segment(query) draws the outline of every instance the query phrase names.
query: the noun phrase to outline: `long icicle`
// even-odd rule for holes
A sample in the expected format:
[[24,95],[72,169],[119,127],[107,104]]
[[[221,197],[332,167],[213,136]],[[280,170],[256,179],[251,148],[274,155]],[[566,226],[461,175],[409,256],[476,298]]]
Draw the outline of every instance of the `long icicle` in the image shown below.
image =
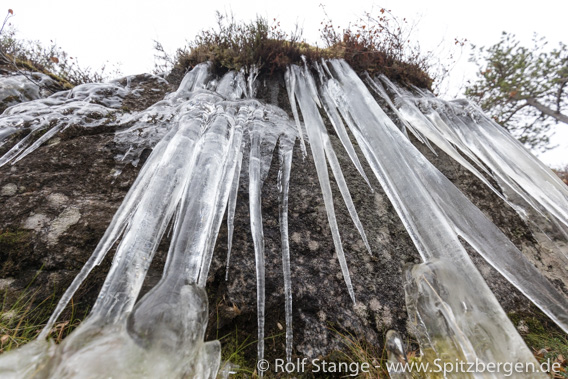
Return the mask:
[[[566,312],[568,301],[478,209],[444,176],[427,161],[406,139],[400,138],[399,130],[374,101],[363,83],[344,61],[331,61],[345,92],[334,94],[343,112],[352,114],[356,122],[353,131],[374,172],[391,200],[419,251],[426,261],[433,259],[446,259],[456,264],[464,264],[465,273],[475,269],[458,238],[462,237],[505,277],[565,330],[568,330],[568,319]],[[479,286],[486,289],[487,302],[498,304],[481,278]],[[400,175],[401,171],[415,174]],[[421,208],[417,210],[415,204],[421,204]],[[504,328],[513,327],[506,322]],[[501,311],[501,315],[506,321],[506,315]],[[368,123],[370,115],[374,123]]]
[[308,154],[307,153],[301,125],[294,95],[294,90],[296,87],[296,78],[294,72],[293,74],[289,68],[285,74],[285,78],[286,86],[291,107],[297,130],[300,140],[302,152],[304,157]]
[[200,147],[204,142],[201,137],[201,120],[193,118],[181,124],[177,134],[168,145],[163,155],[163,160],[166,165],[161,168],[160,174],[153,177],[147,188],[132,218],[131,226],[127,230],[118,247],[111,268],[91,313],[102,315],[109,321],[118,319],[133,306],[152,258],[181,198],[184,184],[191,174],[196,158],[196,152],[200,151]]
[[[348,211],[355,225],[359,232],[368,252],[372,255],[372,251],[369,244],[365,232],[354,205],[340,165],[324,125],[323,122],[315,122],[312,127],[316,127],[318,130],[318,134],[323,144],[324,151],[335,178]],[[313,78],[308,71],[305,65],[305,75],[312,98],[319,99],[315,84]],[[364,177],[369,185],[368,179],[364,175]]]
[[43,330],[37,339],[45,339],[49,334],[51,329],[61,313],[65,308],[77,290],[87,277],[94,267],[100,264],[106,255],[106,254],[116,242],[127,227],[130,222],[131,218],[153,177],[159,170],[163,158],[163,154],[172,138],[177,132],[177,127],[175,127],[157,144],[149,158],[142,168],[118,210],[117,210],[105,232],[91,256],[74,279],[63,295]]
[[237,165],[236,167],[230,194],[229,195],[227,220],[228,238],[225,280],[228,280],[231,254],[233,237],[234,225],[234,220],[239,186],[241,166],[242,166],[243,152],[240,150],[237,159]]
[[355,297],[350,275],[342,245],[334,209],[332,193],[329,178],[325,157],[325,152],[317,124],[323,122],[304,77],[298,66],[292,66],[288,69],[291,71],[290,75],[295,77],[296,88],[292,88],[288,91],[294,96],[297,96],[304,119],[312,153],[322,193],[335,248],[348,292],[354,304],[355,302]]
[[286,356],[287,362],[291,362],[292,352],[293,335],[292,322],[292,300],[291,279],[290,256],[288,228],[288,196],[290,175],[294,143],[281,138],[279,150],[280,166],[278,177],[279,198],[280,202],[279,211],[279,220],[281,236],[282,254],[282,263],[284,283],[285,308],[286,330]]
[[[367,80],[373,90],[386,101],[402,122],[412,126],[412,128],[417,130],[447,154],[476,176],[496,194],[504,200],[506,200],[502,193],[495,188],[480,171],[469,162],[456,150],[452,144],[453,141],[449,141],[418,109],[415,105],[405,99],[400,90],[387,78],[383,76],[380,77],[394,94],[394,100],[398,105],[398,107],[392,102],[382,85],[378,81],[374,81],[369,77]],[[476,157],[470,154],[468,157],[481,168],[485,167]]]
[[335,107],[331,106],[332,102],[327,91],[321,90],[323,107],[331,123],[335,130],[347,153],[360,174],[368,185],[373,193],[374,191],[366,174],[363,169],[346,130],[345,126],[340,116]]
[[256,269],[257,291],[257,315],[258,335],[257,352],[259,361],[264,358],[264,336],[265,314],[265,268],[264,245],[264,239],[262,221],[261,192],[262,185],[261,178],[261,154],[260,149],[261,139],[260,130],[264,124],[254,121],[251,126],[250,135],[251,140],[249,166],[249,193],[250,213],[251,231],[254,244]]
[[239,157],[242,157],[242,145],[243,129],[242,124],[238,123],[233,126],[234,132],[233,139],[229,147],[228,158],[224,170],[224,179],[218,191],[217,200],[214,219],[211,225],[212,230],[209,234],[210,236],[207,242],[207,247],[202,261],[198,285],[205,287],[214,250],[215,244],[227,205],[234,179],[235,176],[239,175],[240,170],[237,171],[237,166],[239,166]]
[[342,171],[339,162],[330,142],[328,134],[320,134],[324,143],[324,148],[328,162],[331,168],[341,193],[343,199],[350,215],[357,229],[358,230],[366,248],[370,255],[372,255],[372,251],[362,224],[359,218]]

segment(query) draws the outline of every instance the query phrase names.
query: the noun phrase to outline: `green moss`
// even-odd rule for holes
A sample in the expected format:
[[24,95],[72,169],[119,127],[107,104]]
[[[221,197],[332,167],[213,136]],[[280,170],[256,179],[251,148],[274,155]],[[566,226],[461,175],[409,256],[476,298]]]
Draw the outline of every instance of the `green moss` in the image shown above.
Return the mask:
[[17,268],[17,263],[22,260],[19,258],[22,253],[26,253],[29,249],[31,243],[30,238],[30,232],[22,230],[6,230],[0,232],[0,261],[2,261],[2,265],[0,271],[1,274],[11,274],[13,270]]
[[19,230],[14,230],[12,231],[8,230],[0,233],[0,251],[9,252],[22,247],[22,245],[29,245],[29,238],[30,234],[29,231]]
[[[514,325],[519,329],[524,340],[527,345],[535,355],[536,358],[541,362],[549,361],[553,363],[556,362],[560,363],[563,369],[566,370],[567,364],[566,357],[568,357],[568,336],[553,323],[543,314],[535,310],[535,314],[525,315],[514,313],[508,315]],[[564,370],[562,373],[556,373],[556,377],[568,377]]]

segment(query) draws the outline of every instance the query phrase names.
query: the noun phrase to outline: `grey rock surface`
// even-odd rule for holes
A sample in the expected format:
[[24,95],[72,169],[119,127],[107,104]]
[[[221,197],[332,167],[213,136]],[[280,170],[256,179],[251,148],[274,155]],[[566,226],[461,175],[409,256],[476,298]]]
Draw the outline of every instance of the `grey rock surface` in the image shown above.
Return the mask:
[[[387,330],[394,329],[406,335],[406,313],[402,283],[402,269],[405,264],[421,262],[418,253],[389,201],[368,166],[361,160],[373,187],[374,194],[355,169],[330,126],[329,132],[374,255],[369,256],[333,181],[334,203],[357,301],[354,306],[348,295],[334,249],[319,184],[310,151],[304,159],[297,141],[294,151],[289,200],[289,224],[293,295],[294,354],[311,357],[326,356],[337,350],[345,349],[345,340],[339,333],[347,333],[376,346],[381,345]],[[31,286],[38,302],[55,292],[59,296],[67,287],[93,251],[143,163],[121,167],[121,174],[116,176],[118,165],[114,157],[125,152],[114,141],[115,126],[109,125],[103,129],[82,129],[80,125],[61,134],[58,143],[46,144],[14,165],[6,165],[0,169],[0,284],[15,299],[37,275]],[[236,332],[256,338],[256,289],[254,253],[249,220],[247,180],[247,159],[245,154],[237,204],[229,280],[225,281],[225,263],[227,248],[227,230],[225,222],[221,227],[207,285],[210,313],[208,340]],[[476,178],[440,151],[435,155],[419,142],[413,141],[416,147],[459,188],[566,294],[567,278],[559,277],[544,248],[538,244],[525,223],[513,210]],[[285,324],[280,232],[278,222],[277,157],[276,154],[261,193],[266,254],[266,337],[267,358],[283,358],[285,340],[282,329]],[[534,311],[529,301],[472,251],[472,258],[507,312],[525,313]],[[112,252],[75,295],[74,302],[80,313],[93,304],[110,264]],[[156,82],[154,87],[146,83],[139,98],[126,100],[125,112],[143,109],[160,100],[172,87]],[[282,80],[260,80],[259,98],[278,105],[291,113]],[[144,293],[159,280],[169,242],[166,238],[162,243],[145,282]],[[0,148],[0,154],[10,148],[9,144]]]

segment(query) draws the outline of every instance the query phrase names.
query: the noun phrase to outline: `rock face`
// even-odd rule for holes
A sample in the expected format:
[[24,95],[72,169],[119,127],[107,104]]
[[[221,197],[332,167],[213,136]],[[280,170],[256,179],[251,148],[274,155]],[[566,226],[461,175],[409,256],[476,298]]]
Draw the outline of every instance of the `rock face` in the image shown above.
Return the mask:
[[[349,333],[370,344],[378,346],[389,328],[406,333],[406,313],[401,271],[405,264],[421,262],[416,249],[385,194],[367,166],[361,161],[373,187],[373,193],[353,166],[330,126],[328,131],[342,167],[353,199],[373,252],[369,255],[347,211],[337,188],[332,185],[338,222],[357,301],[354,306],[348,295],[335,252],[315,168],[310,152],[304,158],[297,142],[295,147],[291,175],[289,205],[289,223],[293,300],[294,354],[310,357],[325,356],[336,350],[345,350],[345,338],[338,333]],[[109,121],[104,127],[84,128],[80,125],[69,128],[14,165],[0,167],[0,269],[0,288],[5,289],[13,301],[30,283],[37,302],[64,291],[93,251],[149,153],[145,151],[138,166],[120,164],[114,157],[125,154],[124,148],[113,141],[118,126]],[[221,227],[207,285],[210,312],[208,340],[238,331],[242,334],[256,336],[256,289],[254,252],[249,220],[247,158],[245,153],[237,204],[229,280],[225,282],[225,263],[227,247],[227,230],[225,222]],[[555,272],[554,263],[547,260],[546,250],[537,243],[521,218],[480,181],[441,151],[436,155],[418,141],[412,141],[423,154],[477,205],[547,276],[562,292],[567,293],[566,280]],[[262,206],[266,255],[266,352],[267,358],[284,358],[285,338],[281,329],[284,324],[284,291],[278,220],[277,156],[262,189]],[[507,312],[530,312],[530,302],[478,256],[471,252],[478,268]],[[176,87],[162,81],[133,77],[129,83],[138,89],[123,100],[122,113],[145,109]],[[74,302],[80,314],[92,305],[110,264],[110,257],[106,259],[75,295]],[[259,99],[279,106],[291,114],[284,84],[280,79],[259,79]],[[144,293],[160,279],[169,241],[166,237],[154,259],[144,287]],[[13,138],[0,148],[1,155],[17,141]]]

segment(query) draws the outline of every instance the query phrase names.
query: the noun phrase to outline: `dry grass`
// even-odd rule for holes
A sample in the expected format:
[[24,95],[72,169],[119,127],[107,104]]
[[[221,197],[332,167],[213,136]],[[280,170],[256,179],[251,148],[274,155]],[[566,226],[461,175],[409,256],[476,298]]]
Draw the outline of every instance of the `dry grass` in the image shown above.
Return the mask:
[[270,24],[265,18],[258,18],[252,22],[237,22],[233,17],[217,13],[217,28],[202,31],[186,48],[178,50],[174,58],[168,57],[159,43],[155,44],[159,54],[158,58],[162,63],[155,64],[158,71],[169,65],[173,67],[173,72],[184,73],[198,64],[207,61],[213,62],[213,70],[219,73],[256,66],[261,74],[271,75],[283,73],[290,64],[302,64],[304,59],[310,63],[321,59],[344,58],[357,72],[381,73],[394,80],[424,88],[431,88],[432,80],[427,72],[427,59],[421,55],[417,47],[411,47],[404,30],[395,23],[399,21],[389,13],[377,18],[367,15],[366,24],[362,21],[347,29],[341,30],[335,27],[331,21],[322,22],[322,36],[325,46],[322,48],[308,44],[302,37],[302,31],[298,28],[292,33],[284,32],[275,18]]
[[[4,293],[3,300],[0,310],[0,354],[17,348],[35,339],[46,324],[57,303],[57,297],[54,293],[42,301],[37,302],[35,293],[29,290],[31,284],[13,301],[9,303],[7,291]],[[50,333],[49,336],[55,343],[59,343],[80,324],[81,320],[85,315],[78,318],[72,301],[69,310],[65,313],[67,316],[64,320],[55,324]]]

